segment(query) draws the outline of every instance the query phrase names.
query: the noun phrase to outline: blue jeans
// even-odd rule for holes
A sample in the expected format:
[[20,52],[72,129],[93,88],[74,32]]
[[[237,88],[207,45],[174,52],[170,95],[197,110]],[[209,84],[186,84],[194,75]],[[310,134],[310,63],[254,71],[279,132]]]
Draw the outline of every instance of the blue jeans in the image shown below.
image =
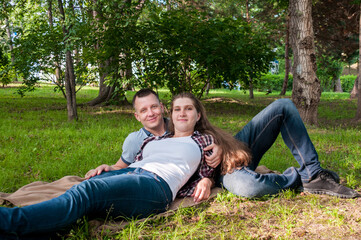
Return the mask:
[[[298,111],[290,99],[280,99],[275,101],[258,114],[239,132],[235,136],[235,138],[245,143],[250,148],[252,155],[252,161],[249,166],[236,170],[232,173],[220,177],[221,182],[226,189],[235,194],[246,197],[258,197],[269,194],[275,194],[284,189],[295,188],[299,187],[304,182],[308,182],[322,170],[318,159],[318,155],[311,141]],[[287,169],[283,174],[259,174],[253,171],[257,168],[262,157],[276,140],[280,132],[285,143],[291,151],[300,166],[299,168],[292,167]]]
[[15,233],[22,235],[33,233],[39,233],[56,231],[73,223],[78,219],[84,216],[97,217],[111,217],[115,218],[120,216],[131,217],[146,217],[154,213],[164,212],[172,200],[172,193],[168,185],[163,179],[156,175],[140,168],[127,168],[115,171],[107,172],[83,182],[73,187],[59,197],[41,203],[19,208],[0,208],[0,232]]

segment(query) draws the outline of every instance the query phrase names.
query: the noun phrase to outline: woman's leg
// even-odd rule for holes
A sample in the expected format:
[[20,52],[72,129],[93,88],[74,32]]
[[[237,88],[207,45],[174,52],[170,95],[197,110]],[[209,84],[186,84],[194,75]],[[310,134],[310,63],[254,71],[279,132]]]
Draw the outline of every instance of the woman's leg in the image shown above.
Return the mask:
[[299,164],[298,171],[303,181],[307,182],[315,175],[322,170],[318,159],[318,155],[310,139],[306,129],[297,109],[290,99],[279,99],[272,103],[253,118],[240,132],[236,134],[235,138],[246,143],[251,149],[253,158],[252,163],[249,167],[254,170],[258,165],[262,157],[274,143],[280,132],[284,141]]
[[85,215],[99,216],[104,217],[108,216],[115,217],[119,216],[134,217],[144,217],[154,213],[165,211],[168,205],[172,200],[172,194],[167,184],[162,179],[151,173],[140,169],[123,169],[113,172],[114,175],[103,178],[96,178],[85,181],[75,186],[62,195],[54,199],[37,204],[20,208],[0,208],[0,231],[9,232],[14,232],[21,234],[48,232],[55,231],[73,223],[79,218]]
[[[235,135],[235,138],[247,144],[251,150],[252,154],[252,161],[247,169],[246,173],[238,170],[221,178],[223,184],[227,189],[236,194],[246,196],[245,192],[241,188],[252,188],[257,192],[259,187],[259,193],[255,194],[258,196],[264,192],[269,192],[266,194],[272,194],[286,188],[295,187],[299,184],[299,174],[303,182],[308,182],[315,175],[322,170],[319,163],[317,153],[311,141],[298,111],[290,99],[279,99],[272,103],[253,118],[240,132]],[[258,165],[262,157],[274,143],[280,132],[286,145],[287,145],[300,166],[298,169],[287,170],[283,175],[267,174],[263,175],[257,174],[249,174],[249,171],[254,171]],[[243,184],[245,177],[249,185],[245,186]]]
[[221,176],[221,180],[225,188],[229,191],[237,195],[250,198],[276,194],[285,189],[292,189],[296,188],[301,185],[301,180],[296,168],[292,167],[287,169],[283,174],[276,174],[272,173],[266,174],[261,174],[257,173],[249,168],[245,167],[245,168],[235,170],[233,173]]

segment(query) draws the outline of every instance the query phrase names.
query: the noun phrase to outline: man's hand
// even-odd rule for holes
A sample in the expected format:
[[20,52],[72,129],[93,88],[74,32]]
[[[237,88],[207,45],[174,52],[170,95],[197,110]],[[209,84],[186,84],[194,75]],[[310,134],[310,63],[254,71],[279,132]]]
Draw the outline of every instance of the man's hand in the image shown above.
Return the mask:
[[215,168],[221,163],[222,159],[221,160],[222,153],[222,149],[217,145],[213,143],[212,144],[204,148],[204,151],[214,150],[213,151],[212,155],[208,156],[205,156],[206,163],[210,166],[210,167]]
[[99,175],[103,172],[105,171],[106,172],[111,171],[116,169],[112,168],[114,167],[104,164],[99,166],[95,169],[93,169],[87,172],[85,176],[86,179],[88,179],[97,175]]
[[101,165],[95,169],[93,169],[87,172],[85,176],[86,179],[88,179],[97,175],[99,175],[103,172],[105,171],[105,172],[117,170],[122,169],[128,167],[128,164],[124,163],[124,161],[120,158],[117,162],[117,163],[111,166],[105,164]]
[[200,202],[200,201],[208,199],[211,193],[211,188],[213,185],[213,181],[209,178],[202,178],[198,183],[192,195],[193,199],[194,197],[194,202]]

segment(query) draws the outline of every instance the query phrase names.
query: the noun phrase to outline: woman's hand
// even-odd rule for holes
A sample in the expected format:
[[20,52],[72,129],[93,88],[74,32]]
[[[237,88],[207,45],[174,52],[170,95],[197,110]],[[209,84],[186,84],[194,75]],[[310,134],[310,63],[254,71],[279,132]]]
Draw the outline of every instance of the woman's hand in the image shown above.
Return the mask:
[[193,196],[195,202],[200,202],[200,201],[208,199],[211,193],[211,188],[213,185],[213,181],[209,178],[202,178],[198,183],[192,195],[192,198]]
[[206,162],[210,167],[215,168],[221,163],[222,149],[217,145],[213,143],[212,144],[204,148],[204,151],[207,151],[211,150],[214,152],[209,156],[205,155],[205,158]]
[[86,173],[85,178],[88,179],[97,175],[99,175],[103,172],[105,171],[106,172],[114,170],[116,170],[112,168],[114,167],[104,164],[99,166],[95,169],[90,170]]

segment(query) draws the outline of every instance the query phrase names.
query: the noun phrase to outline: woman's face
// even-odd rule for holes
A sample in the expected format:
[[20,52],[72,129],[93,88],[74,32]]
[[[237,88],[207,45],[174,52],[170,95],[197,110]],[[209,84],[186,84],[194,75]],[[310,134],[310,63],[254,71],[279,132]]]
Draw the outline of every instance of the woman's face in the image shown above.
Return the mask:
[[200,118],[200,113],[198,113],[191,99],[189,98],[179,98],[175,100],[174,100],[173,104],[172,119],[174,125],[175,131],[175,135],[179,134],[186,135],[190,135],[194,132],[194,128],[196,124],[196,123]]

